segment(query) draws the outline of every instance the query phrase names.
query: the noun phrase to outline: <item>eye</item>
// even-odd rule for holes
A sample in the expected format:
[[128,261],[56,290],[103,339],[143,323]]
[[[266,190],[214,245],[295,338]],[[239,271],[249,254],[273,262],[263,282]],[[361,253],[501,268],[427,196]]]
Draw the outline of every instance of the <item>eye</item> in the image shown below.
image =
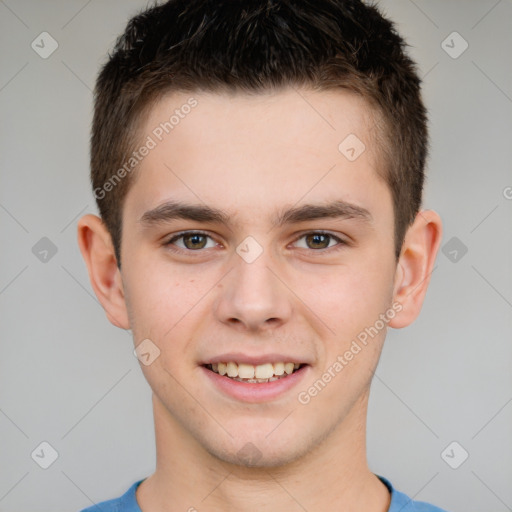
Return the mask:
[[[168,246],[174,245],[181,249],[185,250],[189,250],[193,251],[208,248],[215,247],[216,243],[212,240],[212,245],[209,247],[207,247],[207,239],[211,237],[207,234],[202,232],[196,231],[191,231],[178,234],[174,236],[163,245]],[[175,242],[181,239],[183,240],[183,245],[180,245]]]
[[[175,235],[162,245],[175,252],[196,252],[204,249],[213,248],[219,245],[207,233],[199,231],[189,231],[180,233]],[[338,250],[349,244],[339,237],[330,233],[322,231],[312,231],[304,234],[295,241],[295,243],[301,240],[306,241],[304,246],[298,248],[314,250],[316,252],[323,252],[328,249]],[[208,239],[210,239],[210,245],[208,245]]]
[[327,249],[331,249],[333,245],[328,245],[332,242],[339,242],[333,246],[339,245],[336,249],[348,244],[339,237],[327,232],[319,231],[306,233],[296,240],[298,241],[304,239],[306,243],[306,247],[302,247],[300,248],[319,250]]

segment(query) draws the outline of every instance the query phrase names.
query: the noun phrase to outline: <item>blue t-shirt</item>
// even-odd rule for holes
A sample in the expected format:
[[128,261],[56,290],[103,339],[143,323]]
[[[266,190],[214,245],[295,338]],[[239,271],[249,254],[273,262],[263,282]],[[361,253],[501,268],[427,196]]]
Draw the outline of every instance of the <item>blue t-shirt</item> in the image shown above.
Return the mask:
[[[388,512],[445,512],[447,511],[425,502],[411,500],[408,496],[396,490],[388,480],[381,476],[376,475],[387,487],[391,495],[391,503]],[[144,479],[135,483],[127,490],[125,494],[118,498],[102,502],[82,510],[79,512],[142,512],[136,500],[136,490],[138,486]]]

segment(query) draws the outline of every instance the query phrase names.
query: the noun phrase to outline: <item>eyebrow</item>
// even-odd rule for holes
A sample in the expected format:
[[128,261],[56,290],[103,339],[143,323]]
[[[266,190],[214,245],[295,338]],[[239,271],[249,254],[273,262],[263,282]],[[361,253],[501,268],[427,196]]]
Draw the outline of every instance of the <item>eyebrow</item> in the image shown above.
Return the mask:
[[[357,205],[340,200],[323,204],[307,204],[297,207],[293,207],[280,212],[272,219],[272,228],[325,218],[332,218],[355,219],[370,224],[374,221],[369,210]],[[146,211],[140,218],[138,222],[148,227],[169,222],[176,219],[181,219],[202,222],[230,225],[230,217],[228,213],[219,209],[205,205],[189,204],[176,201],[168,201],[150,210]]]

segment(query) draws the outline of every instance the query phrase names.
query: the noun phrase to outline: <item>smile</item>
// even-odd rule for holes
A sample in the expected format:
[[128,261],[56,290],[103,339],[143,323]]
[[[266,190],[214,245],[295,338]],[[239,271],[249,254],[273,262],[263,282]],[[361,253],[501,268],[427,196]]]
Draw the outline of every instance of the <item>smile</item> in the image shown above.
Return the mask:
[[283,362],[267,363],[258,365],[254,365],[243,363],[229,362],[225,363],[221,362],[206,365],[206,368],[218,374],[240,382],[253,383],[263,383],[272,382],[284,378],[293,373],[301,367],[301,363]]
[[311,372],[312,367],[308,364],[287,361],[265,362],[260,364],[238,363],[229,360],[225,362],[206,363],[201,365],[204,376],[213,384],[215,389],[223,395],[242,402],[259,403],[272,401],[285,396],[293,389],[299,386],[300,382]]

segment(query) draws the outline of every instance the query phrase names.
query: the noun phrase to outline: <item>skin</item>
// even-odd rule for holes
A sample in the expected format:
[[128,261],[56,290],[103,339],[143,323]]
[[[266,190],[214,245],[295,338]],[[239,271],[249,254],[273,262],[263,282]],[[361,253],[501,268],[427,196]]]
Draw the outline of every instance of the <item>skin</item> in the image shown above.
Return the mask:
[[[149,365],[140,366],[152,389],[157,451],[157,471],[140,485],[135,496],[143,512],[196,510],[203,511],[318,511],[325,510],[386,512],[390,502],[389,491],[368,468],[366,454],[366,416],[370,386],[386,334],[385,326],[305,405],[297,397],[319,379],[365,328],[371,326],[394,305],[402,308],[386,324],[397,329],[411,324],[420,312],[442,236],[440,215],[431,210],[422,210],[408,229],[398,264],[394,256],[392,195],[386,184],[378,177],[379,153],[371,135],[371,113],[364,101],[349,93],[288,89],[259,95],[194,93],[198,105],[141,161],[136,180],[128,193],[123,211],[122,271],[117,268],[111,238],[99,217],[85,214],[78,223],[78,240],[94,290],[112,324],[132,331],[135,345],[148,338],[160,349],[160,355]],[[291,354],[310,364],[300,384],[273,400],[249,404],[221,393],[206,376],[199,363],[226,352]],[[325,218],[272,228],[271,220],[277,211],[306,203],[323,203],[337,199],[345,200],[370,210],[372,222],[343,218]],[[177,219],[148,229],[138,222],[143,213],[170,199],[213,206],[229,213],[230,225]],[[189,93],[173,93],[163,98],[148,115],[141,140],[193,95]],[[355,161],[349,161],[337,148],[348,134],[356,134],[367,148]],[[235,248],[249,235],[262,247],[262,254],[250,264],[238,255]],[[175,252],[165,245],[172,235],[185,230],[204,230],[211,238],[174,241]],[[341,246],[336,239],[310,240],[303,235],[323,229],[348,242]],[[254,465],[238,451],[251,442],[258,456]]]

